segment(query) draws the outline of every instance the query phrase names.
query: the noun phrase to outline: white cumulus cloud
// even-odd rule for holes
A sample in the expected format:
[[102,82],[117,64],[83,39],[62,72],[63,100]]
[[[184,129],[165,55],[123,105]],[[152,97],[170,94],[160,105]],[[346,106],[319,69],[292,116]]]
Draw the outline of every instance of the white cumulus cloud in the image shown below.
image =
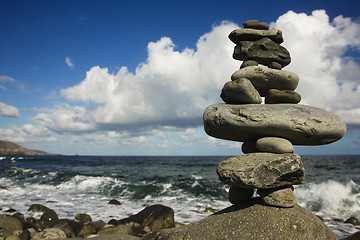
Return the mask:
[[15,117],[20,117],[19,111],[16,107],[8,105],[4,103],[0,102],[0,116]]
[[358,62],[350,56],[345,55],[348,52],[355,52],[359,55],[360,45],[360,24],[342,16],[336,17],[332,22],[324,10],[313,11],[311,15],[290,11],[279,17],[277,21],[271,25],[283,31],[284,42],[283,44],[290,52],[292,59],[292,63],[285,69],[297,74],[300,78],[299,85],[296,91],[302,95],[302,103],[322,108],[337,113],[349,124],[355,124],[360,125],[360,110],[359,106],[360,98],[360,67]]
[[67,66],[73,69],[75,68],[75,67],[74,63],[73,63],[71,58],[67,56],[65,58],[65,62]]

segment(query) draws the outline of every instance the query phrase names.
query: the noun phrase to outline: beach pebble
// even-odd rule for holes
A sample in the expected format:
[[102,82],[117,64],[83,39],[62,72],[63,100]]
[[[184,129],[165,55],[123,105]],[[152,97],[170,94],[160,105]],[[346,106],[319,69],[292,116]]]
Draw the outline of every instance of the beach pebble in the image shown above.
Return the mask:
[[49,210],[45,210],[41,216],[39,221],[37,221],[37,224],[39,224],[40,228],[43,229],[49,228],[56,224],[59,220],[57,213],[53,210],[51,209],[47,209]]
[[265,104],[269,104],[288,103],[298,104],[301,100],[301,95],[294,91],[288,90],[281,90],[275,89],[271,89],[266,93],[265,98]]
[[22,239],[18,236],[13,235],[6,237],[6,239],[4,240],[20,240]]
[[269,68],[281,70],[282,68],[281,64],[277,62],[273,62],[268,65]]
[[252,20],[249,20],[244,22],[243,24],[244,28],[250,28],[255,29],[268,30],[269,28],[269,24],[265,22],[260,22],[256,19]]
[[37,233],[32,239],[34,240],[49,239],[57,239],[66,238],[66,236],[65,232],[59,229],[55,228],[48,228],[46,229],[45,229],[41,232]]
[[277,62],[283,67],[287,66],[291,61],[290,54],[286,48],[277,43],[276,43],[269,38],[264,38],[254,41],[242,41],[235,46],[233,54],[233,58],[237,60],[243,61],[248,60],[254,60],[261,64],[268,66],[273,62]]
[[355,226],[360,225],[360,221],[355,217],[352,217],[348,218],[345,222],[345,223],[349,223]]
[[15,231],[21,231],[23,230],[23,226],[21,222],[17,218],[5,215],[5,216],[0,217],[0,228],[3,232],[4,237],[12,236],[13,235]]
[[78,214],[75,216],[75,220],[77,220],[79,222],[83,223],[87,223],[92,222],[92,219],[90,215],[86,214]]
[[253,86],[257,89],[261,96],[265,96],[267,92],[271,89],[286,90],[295,90],[298,85],[299,77],[294,73],[282,70],[278,70],[265,67],[261,66],[248,66],[250,67],[243,68],[238,70],[232,74],[231,79],[233,81],[243,78],[249,79]]
[[332,143],[342,138],[346,131],[346,126],[343,120],[337,115],[318,108],[299,104],[247,104],[241,105],[219,104],[215,104],[208,107],[203,114],[204,128],[207,134],[216,138],[243,142],[252,141],[256,141],[260,138],[270,136],[284,138],[288,140],[294,145],[320,145]]
[[261,198],[264,203],[272,206],[281,207],[293,207],[298,204],[298,201],[293,191],[292,187],[282,187],[284,188],[264,189],[258,189],[257,193],[259,194]]
[[240,67],[240,69],[247,67],[254,66],[258,66],[258,63],[256,61],[252,60],[246,60],[245,62],[244,60]]
[[233,204],[238,204],[247,201],[251,199],[254,193],[254,189],[247,189],[234,186],[230,186],[229,192],[228,195],[229,202]]
[[274,29],[272,30],[263,30],[251,29],[247,28],[245,29],[236,29],[231,32],[228,37],[235,44],[239,44],[244,41],[256,41],[264,38],[268,38],[270,40],[274,43],[279,44],[283,42],[282,31]]
[[263,137],[265,138],[261,138],[256,141],[256,147],[259,151],[263,152],[276,153],[292,153],[294,149],[292,143],[286,139],[282,138],[274,137]]
[[115,205],[121,205],[121,204],[118,200],[114,199],[111,199],[108,203],[108,204]]
[[75,237],[78,236],[79,233],[85,224],[78,222],[74,220],[64,219],[60,219],[56,224],[51,227],[53,228],[57,228],[62,230],[66,234],[67,238]]
[[262,101],[262,99],[258,91],[257,91],[249,80],[245,78],[241,78],[234,81],[232,81],[226,82],[222,90],[222,92],[220,96],[226,104],[260,104]]
[[233,186],[252,189],[257,188],[273,188],[304,183],[305,170],[299,155],[290,153],[284,154],[262,153],[250,153],[230,158],[219,163],[216,170],[221,182]]

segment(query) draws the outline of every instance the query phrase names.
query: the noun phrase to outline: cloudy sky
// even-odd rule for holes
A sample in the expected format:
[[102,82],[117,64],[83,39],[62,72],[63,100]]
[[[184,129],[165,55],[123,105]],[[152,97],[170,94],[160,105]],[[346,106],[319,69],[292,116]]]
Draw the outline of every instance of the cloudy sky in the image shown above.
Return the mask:
[[232,30],[241,27],[244,21],[254,19],[271,23],[271,28],[282,29],[284,38],[283,45],[291,52],[292,63],[283,69],[296,73],[301,80],[296,91],[302,95],[302,104],[312,105],[338,114],[346,121],[348,130],[343,139],[330,145],[315,147],[297,147],[295,151],[301,154],[360,154],[360,5],[359,1],[258,1],[145,1],[100,1],[36,0],[30,1],[0,0],[0,139],[14,142],[26,147],[55,153],[93,155],[241,155],[241,143],[219,140],[207,136],[203,131],[202,114],[208,105],[221,102],[219,95],[224,84],[242,63],[231,58],[234,45],[227,37]]

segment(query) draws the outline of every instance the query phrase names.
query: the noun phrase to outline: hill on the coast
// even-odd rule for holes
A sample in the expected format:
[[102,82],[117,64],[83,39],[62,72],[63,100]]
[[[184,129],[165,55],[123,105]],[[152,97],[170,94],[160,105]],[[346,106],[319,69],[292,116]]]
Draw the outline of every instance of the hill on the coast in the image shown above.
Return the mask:
[[57,155],[38,150],[34,150],[25,148],[21,146],[11,142],[5,141],[0,140],[0,155]]

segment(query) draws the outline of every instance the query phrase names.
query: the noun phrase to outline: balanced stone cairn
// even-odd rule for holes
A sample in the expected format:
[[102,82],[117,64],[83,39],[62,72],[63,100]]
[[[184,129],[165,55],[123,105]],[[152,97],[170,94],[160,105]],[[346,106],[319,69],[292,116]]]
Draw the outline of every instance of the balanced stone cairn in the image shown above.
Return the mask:
[[343,137],[346,131],[346,126],[344,122],[339,116],[321,109],[299,104],[301,97],[295,90],[300,78],[294,73],[281,70],[291,62],[290,54],[287,49],[280,45],[283,41],[282,31],[274,29],[269,31],[269,25],[256,20],[244,21],[244,29],[236,29],[229,34],[230,40],[236,44],[233,55],[234,59],[243,61],[239,70],[233,73],[230,81],[226,82],[220,95],[225,103],[208,106],[204,113],[204,127],[207,134],[213,137],[228,140],[243,142],[242,149],[244,155],[231,158],[219,163],[217,171],[220,181],[230,186],[228,198],[232,204],[239,204],[250,200],[254,195],[255,190],[264,204],[272,206],[288,208],[294,207],[298,202],[294,192],[293,185],[304,183],[305,175],[305,170],[299,155],[293,153],[293,145],[307,145],[311,146],[328,144],[336,141]]

